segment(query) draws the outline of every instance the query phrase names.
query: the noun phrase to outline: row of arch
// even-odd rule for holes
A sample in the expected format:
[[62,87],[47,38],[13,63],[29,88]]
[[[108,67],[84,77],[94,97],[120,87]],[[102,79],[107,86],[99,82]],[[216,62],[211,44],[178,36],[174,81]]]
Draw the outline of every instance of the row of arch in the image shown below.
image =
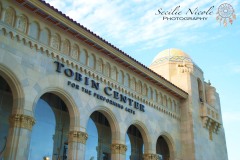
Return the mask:
[[[32,134],[30,154],[29,155],[30,159],[40,159],[36,156],[44,149],[39,149],[39,152],[36,152],[43,142],[45,146],[49,145],[45,143],[51,142],[53,144],[49,144],[52,153],[45,153],[46,155],[41,154],[41,156],[48,156],[47,154],[51,155],[52,159],[58,159],[61,154],[61,159],[67,158],[67,148],[68,144],[67,139],[67,133],[70,129],[70,125],[76,127],[79,115],[74,108],[71,102],[69,102],[71,98],[62,93],[63,91],[55,89],[47,89],[46,92],[42,93],[36,99],[33,116],[37,119],[35,128],[33,128]],[[108,160],[111,158],[111,151],[109,147],[120,131],[120,127],[110,110],[102,109],[104,110],[97,110],[93,111],[90,117],[93,127],[95,126],[96,133],[92,136],[98,136],[97,141],[93,141],[97,144],[96,155],[100,160],[106,160],[103,158],[98,157],[105,154]],[[129,154],[131,159],[137,159],[141,160],[145,150],[149,150],[148,143],[151,141],[146,126],[141,122],[135,122],[130,125],[125,133],[130,144],[131,151]],[[5,116],[7,120],[1,122],[8,123],[8,118],[14,111],[10,111],[9,108],[13,108],[8,106],[19,103],[19,101],[15,102],[14,96],[18,101],[18,97],[25,97],[18,95],[22,92],[17,78],[9,72],[9,73],[3,72],[0,65],[0,95],[9,95],[3,98],[14,102],[9,103],[4,107],[8,108],[7,115],[2,109],[0,114]],[[174,147],[172,138],[167,134],[159,136],[156,141],[156,151],[166,159],[173,158]],[[6,125],[0,125],[5,127],[0,127],[1,133],[6,133]],[[109,133],[100,134],[98,130],[103,130],[107,131],[109,126]],[[92,144],[87,144],[86,151],[87,154],[89,148],[93,148]],[[42,142],[39,142],[39,139],[43,134],[47,140],[41,139]],[[45,119],[53,116],[55,120],[48,120],[45,122]],[[50,132],[51,128],[50,124],[53,124],[53,131]],[[103,148],[100,151],[100,141]],[[93,134],[90,129],[88,135]],[[52,115],[49,114],[51,109],[52,111]],[[0,104],[1,108],[5,105]],[[78,118],[73,120],[72,117]],[[97,154],[101,151],[101,155]],[[43,129],[45,124],[46,129]],[[45,123],[43,126],[41,123]],[[45,133],[41,133],[42,130]],[[3,138],[2,134],[0,138]],[[109,136],[104,136],[105,135],[111,135]],[[6,71],[6,68],[3,69]],[[7,124],[8,128],[9,124]],[[49,130],[49,137],[48,135]]]
[[[165,94],[162,93],[153,87],[149,86],[145,83],[143,83],[141,79],[138,79],[128,73],[124,72],[122,69],[118,69],[119,67],[113,65],[92,53],[83,47],[79,47],[79,45],[74,42],[72,42],[67,38],[61,37],[61,35],[52,31],[49,28],[41,26],[37,21],[30,21],[26,15],[22,14],[17,15],[15,10],[11,6],[1,10],[1,16],[3,17],[0,19],[8,25],[13,27],[37,41],[41,42],[41,43],[54,49],[63,54],[68,56],[86,66],[108,77],[117,82],[125,87],[134,91],[142,95],[150,100],[154,102],[162,105],[166,107],[170,110],[176,113],[178,112],[178,103],[173,99]],[[1,9],[1,3],[0,6]]]

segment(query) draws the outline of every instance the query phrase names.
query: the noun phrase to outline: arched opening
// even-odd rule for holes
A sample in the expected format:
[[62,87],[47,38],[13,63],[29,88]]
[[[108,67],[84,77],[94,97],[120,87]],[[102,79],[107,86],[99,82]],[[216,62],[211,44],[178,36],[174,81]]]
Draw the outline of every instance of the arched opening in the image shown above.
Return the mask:
[[13,100],[13,95],[10,87],[6,80],[1,76],[0,77],[0,159],[2,158],[6,147],[7,137],[9,129],[9,116],[10,116],[12,112]]
[[142,160],[144,147],[143,139],[141,134],[138,128],[133,125],[131,125],[128,129],[126,135],[126,141],[127,149],[126,156],[126,160]]
[[164,137],[162,136],[160,136],[157,141],[156,150],[156,152],[159,156],[160,160],[170,160],[170,152],[169,147]]
[[111,147],[112,141],[111,128],[108,120],[107,119],[101,112],[96,111],[92,113],[88,121],[87,127],[88,139],[86,143],[86,149],[85,160],[111,160]]
[[70,123],[70,119],[69,112],[66,105],[61,98],[56,95],[52,93],[44,93],[37,102],[34,113],[34,115],[36,122],[32,129],[32,133],[30,145],[30,150],[29,159],[34,160],[45,159],[49,158],[53,160],[67,160],[68,144],[68,136]]
[[129,87],[130,85],[129,80],[130,82],[130,77],[128,73],[127,72],[124,78],[124,85],[125,87]]
[[198,77],[197,81],[198,83],[198,90],[199,96],[199,100],[202,104],[204,101],[203,90],[203,86],[201,81]]
[[40,28],[38,23],[36,22],[32,22],[29,26],[29,30],[28,34],[30,37],[35,39],[38,40]]

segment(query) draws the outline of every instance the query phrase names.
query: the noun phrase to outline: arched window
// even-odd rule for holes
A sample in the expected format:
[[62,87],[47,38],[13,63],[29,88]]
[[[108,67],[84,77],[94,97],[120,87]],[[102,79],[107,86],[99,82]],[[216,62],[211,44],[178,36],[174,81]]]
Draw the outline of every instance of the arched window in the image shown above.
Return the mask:
[[69,40],[65,39],[63,42],[62,47],[62,53],[66,55],[69,55],[70,51],[70,45],[71,47]]
[[153,91],[151,87],[149,87],[148,92],[148,97],[151,101],[153,98]]
[[156,102],[157,102],[157,92],[154,88],[153,95],[153,101]]
[[100,59],[98,59],[97,64],[97,70],[101,73],[103,73],[103,61],[100,57]]
[[40,36],[39,41],[44,44],[47,45],[49,45],[49,37],[50,33],[49,29],[45,28],[40,32]]
[[110,160],[111,158],[111,146],[112,142],[111,141],[112,137],[111,132],[111,128],[109,122],[105,116],[101,113],[97,111],[96,111],[91,114],[87,126],[88,139],[86,143],[85,160]]
[[168,96],[164,95],[163,100],[163,106],[167,107],[167,97]]
[[159,92],[158,95],[158,103],[162,105],[163,105],[163,98],[161,92]]
[[142,92],[143,96],[147,96],[148,90],[147,85],[144,83]]
[[123,79],[124,77],[123,76],[124,74],[122,70],[121,69],[118,73],[118,82],[121,84],[123,84]]
[[36,124],[33,126],[31,138],[29,159],[34,160],[43,159],[44,157],[48,157],[51,159],[67,159],[67,154],[68,138],[70,119],[69,113],[67,108],[65,104],[59,97],[54,94],[50,93],[45,93],[47,94],[42,95],[36,104],[34,116],[36,120]]
[[172,101],[169,97],[168,99],[168,105],[167,105],[170,111],[171,109],[172,111]]
[[142,92],[142,84],[140,80],[138,80],[137,87],[136,88],[137,92],[141,94]]
[[33,39],[38,40],[39,36],[39,30],[40,32],[39,25],[37,22],[32,22],[29,27],[29,30],[28,35],[33,38]]
[[198,92],[199,96],[199,100],[202,104],[204,101],[203,90],[203,86],[201,81],[198,77],[197,81],[198,83]]
[[110,77],[111,69],[111,67],[109,63],[107,62],[104,66],[104,74],[105,76]]
[[80,63],[84,64],[85,66],[87,62],[87,57],[88,55],[86,50],[84,49],[82,49],[80,53]]
[[170,152],[169,147],[165,139],[163,138],[165,137],[160,136],[157,141],[156,150],[157,154],[160,156],[160,160],[169,160],[170,158]]
[[58,34],[55,34],[51,36],[51,42],[50,46],[55,49],[58,50],[60,49],[60,40],[61,42],[60,37]]
[[16,27],[19,31],[20,31],[24,33],[26,33],[27,29],[28,21],[26,16],[22,15],[21,15],[17,18]]
[[15,10],[12,8],[10,7],[6,9],[5,12],[3,21],[7,24],[11,26],[14,26],[15,16]]
[[111,78],[114,80],[116,80],[117,76],[117,68],[114,66],[112,69],[111,74]]
[[127,149],[126,156],[126,160],[143,160],[143,153],[144,145],[142,136],[140,132],[137,127],[134,126],[136,125],[131,125],[128,129],[126,135],[126,141]]
[[129,84],[130,78],[130,77],[128,73],[126,73],[126,76],[124,78],[124,84],[126,87],[130,87],[129,86],[130,82]]
[[0,2],[0,16],[1,18],[2,10],[2,6]]
[[[13,95],[9,85],[7,81],[0,75],[0,153],[4,152],[6,148],[6,145],[9,128],[10,124],[9,123],[9,116],[10,116],[12,112],[13,102]],[[1,155],[0,157],[1,159]]]
[[74,59],[78,61],[79,59],[79,48],[77,44],[74,44],[71,51],[71,55],[70,56]]
[[131,89],[135,91],[136,89],[136,80],[134,76],[131,80]]
[[88,60],[88,66],[93,69],[95,69],[95,56],[92,54],[90,54]]

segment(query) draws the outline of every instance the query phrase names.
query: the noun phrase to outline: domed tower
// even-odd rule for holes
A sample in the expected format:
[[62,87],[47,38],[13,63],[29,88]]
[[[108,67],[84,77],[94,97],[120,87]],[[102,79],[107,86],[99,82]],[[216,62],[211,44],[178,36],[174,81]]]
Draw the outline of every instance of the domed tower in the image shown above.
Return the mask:
[[[193,66],[194,64],[192,60],[189,55],[188,55],[184,52],[178,49],[167,49],[157,54],[152,63],[149,67],[152,70],[179,87],[187,92],[188,92],[188,88],[186,85],[186,81],[183,80],[183,78],[187,78],[186,76],[193,71]],[[202,73],[202,72],[199,68],[200,73]],[[188,74],[183,74],[183,73],[187,73]],[[201,77],[202,79],[202,74]]]
[[210,83],[204,82],[203,72],[193,61],[188,54],[178,49],[166,49],[158,54],[154,59],[152,63],[149,68],[169,81],[180,88],[187,92],[189,96],[186,100],[183,100],[180,106],[181,114],[181,127],[182,149],[183,159],[188,160],[198,159],[201,160],[209,159],[214,160],[222,159],[223,160],[227,159],[227,154],[225,138],[224,131],[222,125],[222,120],[219,95],[214,87]]

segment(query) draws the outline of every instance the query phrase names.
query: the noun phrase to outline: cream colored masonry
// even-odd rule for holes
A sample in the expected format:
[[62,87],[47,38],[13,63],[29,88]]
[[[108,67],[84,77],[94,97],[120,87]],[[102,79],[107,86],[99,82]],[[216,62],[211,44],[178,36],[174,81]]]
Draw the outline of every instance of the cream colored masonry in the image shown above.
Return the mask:
[[[84,44],[80,44],[69,38],[64,34],[59,34],[52,28],[44,23],[38,23],[38,20],[30,16],[24,16],[28,13],[24,13],[15,9],[11,6],[8,6],[2,9],[1,14],[1,20],[0,24],[2,35],[9,38],[11,41],[15,41],[33,49],[34,48],[44,54],[47,54],[51,58],[62,62],[90,77],[98,81],[102,82],[127,95],[147,105],[152,107],[161,112],[175,119],[180,120],[180,108],[179,110],[180,99],[170,95],[161,88],[153,84],[146,83],[141,77],[129,72],[124,68],[110,62],[111,60],[107,57],[103,57],[101,52],[99,55],[94,54],[94,49],[88,47]],[[21,21],[25,21],[25,27],[21,28],[19,25]],[[46,41],[40,40],[43,36],[47,37]],[[12,19],[6,16],[7,13],[12,16]],[[77,52],[77,56],[73,54]]]
[[[68,35],[63,33],[60,34],[45,21],[40,22],[34,15],[24,10],[20,10],[16,4],[8,4],[13,1],[0,1],[0,14],[1,18],[0,23],[0,75],[5,78],[11,88],[13,95],[13,115],[24,115],[34,117],[34,108],[37,102],[42,95],[49,92],[53,93],[60,97],[66,104],[69,111],[70,119],[70,125],[69,129],[70,133],[76,133],[87,137],[86,128],[87,122],[91,114],[95,111],[101,111],[109,121],[111,128],[113,145],[121,146],[125,145],[125,137],[128,127],[133,124],[139,129],[142,135],[144,143],[144,153],[147,160],[153,159],[147,157],[156,157],[156,144],[159,136],[164,137],[169,147],[170,155],[170,160],[182,158],[182,150],[180,124],[180,119],[181,115],[179,106],[181,99],[172,95],[165,90],[148,81],[119,64],[114,64],[113,60],[96,50]],[[82,94],[73,90],[67,84],[67,78],[56,73],[56,66],[54,63],[56,60],[64,64],[69,68],[102,84],[111,87],[115,90],[145,105],[145,113],[139,111],[134,115],[120,111],[119,108],[113,107],[86,94]],[[31,134],[30,130],[15,127],[10,129],[6,150],[6,155],[13,159],[11,156],[18,156],[25,160],[29,152],[29,145]],[[83,159],[85,151],[85,145],[81,140],[77,138],[77,142],[73,139],[73,143],[69,144],[69,159]],[[120,156],[120,159],[125,159],[125,147],[121,147],[123,151],[118,156],[114,151],[110,157],[115,157]],[[172,84],[166,82],[166,87],[174,88]],[[19,141],[14,140],[21,131]],[[176,93],[184,93],[179,89],[175,88]]]

